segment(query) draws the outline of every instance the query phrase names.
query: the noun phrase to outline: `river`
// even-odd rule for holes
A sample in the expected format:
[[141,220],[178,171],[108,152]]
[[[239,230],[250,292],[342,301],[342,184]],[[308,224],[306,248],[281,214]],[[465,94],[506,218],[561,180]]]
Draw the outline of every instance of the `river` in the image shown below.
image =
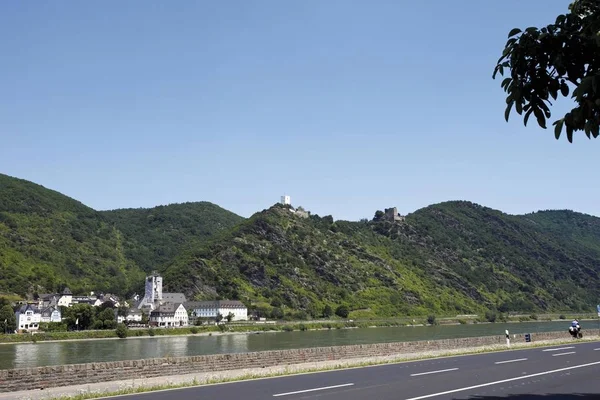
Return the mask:
[[[269,350],[386,342],[424,340],[495,335],[503,335],[506,328],[511,334],[559,331],[564,329],[566,338],[569,321],[509,323],[399,327],[339,329],[311,331],[275,332],[256,334],[220,334],[216,333],[211,336],[141,337],[123,339],[89,340],[8,344],[0,345],[0,369],[20,368],[41,366],[173,356],[182,356],[259,351]],[[589,320],[588,325],[590,329],[598,329],[598,325]],[[586,328],[585,321],[582,328]]]

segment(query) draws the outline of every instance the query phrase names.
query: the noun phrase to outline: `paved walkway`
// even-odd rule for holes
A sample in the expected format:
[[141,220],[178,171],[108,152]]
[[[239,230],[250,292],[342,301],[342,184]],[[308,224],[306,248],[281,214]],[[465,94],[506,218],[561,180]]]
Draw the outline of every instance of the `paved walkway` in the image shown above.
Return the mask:
[[[457,355],[470,352],[480,352],[494,350],[506,350],[506,345],[487,346],[449,350],[442,350],[387,356],[328,361],[261,368],[254,368],[206,373],[200,373],[181,375],[107,382],[50,388],[39,390],[0,393],[0,400],[38,400],[70,397],[88,393],[93,393],[99,395],[145,387],[153,387],[161,385],[205,384],[226,379],[246,378],[250,377],[257,378],[277,374],[301,373],[316,369],[333,368],[340,368],[358,366],[365,363],[407,361],[427,357]],[[568,341],[568,338],[540,341],[535,342],[536,345],[552,344]],[[511,349],[531,347],[528,343],[511,344]],[[590,341],[599,340],[600,336],[586,336],[582,341]]]

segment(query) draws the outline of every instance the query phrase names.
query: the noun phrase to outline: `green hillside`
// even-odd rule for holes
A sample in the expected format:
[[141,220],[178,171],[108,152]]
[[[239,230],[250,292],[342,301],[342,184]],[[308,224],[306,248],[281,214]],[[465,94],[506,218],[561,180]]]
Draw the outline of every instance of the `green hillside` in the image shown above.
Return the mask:
[[257,214],[227,234],[219,237],[188,255],[180,258],[165,270],[165,284],[172,290],[180,290],[199,299],[220,295],[225,298],[238,298],[270,310],[270,305],[318,315],[325,305],[347,304],[353,310],[361,310],[364,315],[392,316],[436,311],[442,313],[460,313],[483,308],[478,302],[463,295],[453,287],[441,285],[429,279],[419,266],[409,262],[397,261],[391,254],[392,240],[370,232],[368,226],[360,227],[372,239],[362,240],[337,231],[332,218],[313,216],[306,219],[293,215],[285,207],[277,205]]
[[221,230],[230,228],[243,218],[210,203],[189,203],[164,206],[147,209],[132,209],[98,212],[73,199],[34,183],[0,174],[0,293],[15,294],[23,296],[60,290],[66,285],[75,293],[82,294],[90,291],[111,292],[120,295],[126,295],[143,289],[145,272],[159,268],[174,257],[182,249],[187,248]]
[[214,204],[206,202],[189,202],[181,204],[174,204],[146,209],[122,209],[100,212],[111,222],[128,238],[125,248],[125,255],[146,271],[150,271],[157,268],[174,259],[180,252],[192,248],[198,243],[212,236],[217,233],[231,228],[245,219]]
[[470,313],[488,309],[507,312],[564,311],[592,311],[600,292],[600,228],[600,219],[577,213],[562,211],[513,216],[468,202],[460,201],[433,205],[407,216],[406,222],[368,221],[359,222],[333,221],[332,217],[302,219],[279,205],[258,213],[228,234],[178,259],[166,269],[165,281],[174,290],[183,290],[190,296],[209,298],[217,294],[227,298],[240,298],[269,312],[281,304],[285,309],[316,314],[327,304],[334,306],[346,303],[355,317],[369,315],[387,316]]
[[378,212],[372,221],[334,221],[332,217],[312,215],[306,218],[292,213],[288,207],[276,205],[245,219],[211,203],[204,202],[175,204],[147,209],[127,209],[98,212],[64,195],[27,181],[0,174],[0,293],[25,295],[59,290],[66,284],[77,294],[92,290],[127,295],[142,289],[145,272],[156,269],[164,272],[165,291],[183,291],[192,299],[239,299],[266,315],[279,316],[285,314],[298,318],[321,315],[326,305],[334,309],[342,304],[352,310],[351,318],[481,313],[487,310],[527,313],[542,311],[592,311],[600,296],[600,218],[571,211],[542,211],[524,215],[510,215],[466,201],[445,202],[421,209],[407,216],[405,222],[388,222]]
[[66,196],[33,183],[0,174],[0,292],[22,295],[59,290],[66,284],[76,293],[91,290],[125,293],[143,277],[139,268],[124,256],[124,239],[122,233],[113,227],[101,214]]

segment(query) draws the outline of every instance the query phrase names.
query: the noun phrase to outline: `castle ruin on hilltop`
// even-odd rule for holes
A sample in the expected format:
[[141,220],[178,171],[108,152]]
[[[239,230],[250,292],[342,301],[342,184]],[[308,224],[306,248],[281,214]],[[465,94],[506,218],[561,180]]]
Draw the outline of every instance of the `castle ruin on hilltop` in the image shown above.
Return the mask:
[[392,207],[394,208],[388,208],[384,210],[384,218],[389,221],[394,222],[401,222],[405,221],[405,216],[400,215],[398,212],[396,207]]

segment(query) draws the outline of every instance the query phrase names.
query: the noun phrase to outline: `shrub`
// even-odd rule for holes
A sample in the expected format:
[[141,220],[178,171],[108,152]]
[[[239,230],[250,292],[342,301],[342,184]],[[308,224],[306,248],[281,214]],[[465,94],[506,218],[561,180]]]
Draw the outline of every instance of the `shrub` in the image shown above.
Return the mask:
[[428,324],[433,325],[437,324],[436,323],[436,319],[435,315],[429,315],[427,318],[427,320]]
[[155,336],[155,330],[153,328],[149,328],[148,331],[148,335],[152,337]]
[[530,317],[530,319],[534,320],[538,320],[538,316],[535,314],[531,314]]
[[487,321],[492,323],[496,322],[497,316],[495,312],[491,311],[486,311],[485,316],[485,317]]
[[559,317],[559,319],[563,320],[566,319],[565,315],[563,314],[562,313]]
[[119,338],[126,338],[128,335],[128,329],[126,325],[122,323],[119,323],[116,329],[116,333]]
[[335,311],[335,314],[341,318],[347,318],[350,312],[348,307],[344,305],[341,305],[337,307]]
[[458,320],[459,324],[467,324],[467,321],[463,319],[460,319]]
[[198,333],[198,328],[194,327],[191,327],[190,330],[191,333],[194,334]]
[[293,330],[293,328],[291,326],[287,325],[286,325],[284,326],[283,326],[282,330],[286,332],[294,331]]

